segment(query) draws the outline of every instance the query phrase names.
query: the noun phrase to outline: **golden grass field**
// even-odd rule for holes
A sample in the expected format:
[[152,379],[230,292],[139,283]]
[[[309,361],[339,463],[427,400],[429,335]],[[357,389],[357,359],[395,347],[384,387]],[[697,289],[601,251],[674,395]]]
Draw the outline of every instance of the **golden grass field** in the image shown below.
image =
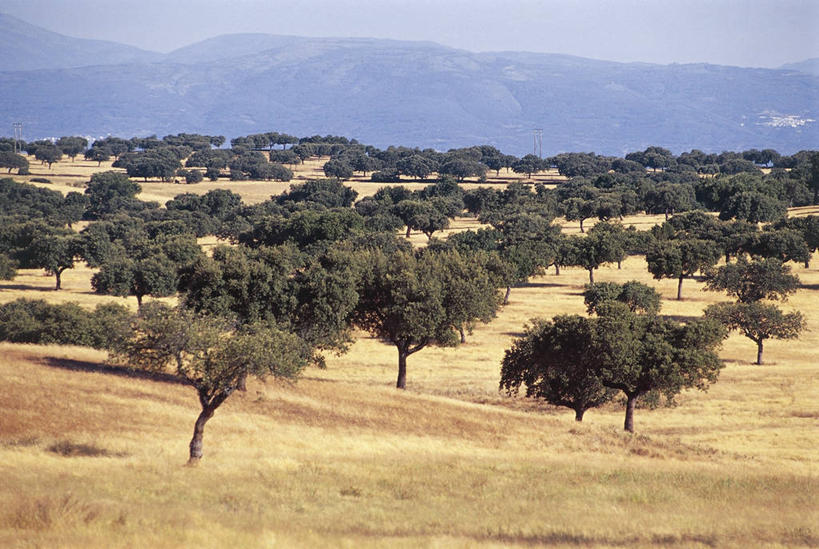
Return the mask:
[[[498,394],[499,364],[504,350],[531,317],[584,312],[581,290],[588,274],[579,268],[546,274],[511,292],[511,301],[491,324],[478,326],[460,348],[425,349],[409,358],[407,392],[394,390],[397,350],[361,334],[347,354],[329,357],[327,370],[309,369],[298,383],[250,382],[247,392],[229,398],[206,428],[204,461],[196,468],[183,467],[198,403],[191,387],[143,378],[104,365],[105,353],[81,348],[0,343],[0,546],[5,547],[587,547],[819,547],[819,452],[819,257],[810,268],[792,266],[804,285],[783,307],[804,312],[809,328],[797,342],[767,342],[764,366],[754,366],[755,344],[733,334],[720,352],[727,365],[709,392],[685,391],[674,408],[636,411],[636,435],[622,432],[623,410],[617,403],[588,412],[580,425],[572,412]],[[53,277],[24,269],[14,281],[0,282],[0,303],[23,297],[78,302],[88,307],[110,299],[136,306],[135,300],[93,295],[89,269],[80,266],[63,274],[63,291],[53,292]],[[642,280],[663,294],[663,313],[683,317],[695,315],[724,296],[702,290],[699,281],[685,280],[682,302],[675,301],[676,280],[652,281],[641,257],[596,272],[596,281]],[[203,192],[208,186],[148,183],[142,198],[167,199],[183,191]],[[276,189],[271,183],[230,184],[231,189],[261,201]],[[90,174],[95,163],[76,163],[69,172]],[[625,219],[645,229],[662,217]],[[64,190],[64,178],[55,176],[51,187]],[[375,191],[352,182],[362,196]],[[476,224],[464,218],[452,230]],[[54,174],[68,168],[55,163]]]

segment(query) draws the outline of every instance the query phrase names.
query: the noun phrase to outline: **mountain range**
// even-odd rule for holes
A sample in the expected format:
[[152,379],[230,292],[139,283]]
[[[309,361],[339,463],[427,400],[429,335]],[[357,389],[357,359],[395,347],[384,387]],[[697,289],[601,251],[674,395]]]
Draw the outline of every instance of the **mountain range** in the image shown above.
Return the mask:
[[67,135],[126,136],[191,132],[235,136],[272,130],[297,135],[332,134],[348,136],[376,146],[401,145],[444,149],[488,143],[518,156],[533,151],[533,128],[543,129],[542,150],[545,156],[565,151],[587,151],[619,155],[655,144],[680,152],[696,148],[710,152],[770,147],[784,153],[819,148],[819,65],[815,58],[770,70],[701,64],[667,65],[610,62],[562,55],[519,52],[474,53],[433,43],[369,39],[311,38],[257,34],[222,35],[164,54],[111,42],[70,38],[0,14],[0,117],[10,129],[13,122],[23,122],[25,139]]

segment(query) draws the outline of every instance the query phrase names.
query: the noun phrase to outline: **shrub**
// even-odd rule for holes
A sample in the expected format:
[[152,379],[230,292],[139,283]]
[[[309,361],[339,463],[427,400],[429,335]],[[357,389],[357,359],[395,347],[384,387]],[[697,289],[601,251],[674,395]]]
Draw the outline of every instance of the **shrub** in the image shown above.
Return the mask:
[[191,184],[198,183],[203,181],[203,173],[199,170],[194,169],[186,172],[185,177],[186,183]]
[[371,181],[375,182],[390,183],[400,182],[400,176],[397,171],[376,171],[371,174]]
[[75,345],[99,348],[108,348],[126,334],[131,315],[130,311],[124,306],[113,304],[100,305],[93,311],[87,311],[75,303],[50,304],[43,300],[34,300],[22,298],[0,306],[0,340],[21,343]]

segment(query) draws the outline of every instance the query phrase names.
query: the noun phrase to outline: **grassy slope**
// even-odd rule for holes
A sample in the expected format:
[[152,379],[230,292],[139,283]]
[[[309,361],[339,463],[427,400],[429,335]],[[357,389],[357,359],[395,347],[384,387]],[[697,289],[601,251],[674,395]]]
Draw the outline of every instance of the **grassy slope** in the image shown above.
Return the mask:
[[[251,383],[248,392],[229,399],[206,428],[204,462],[196,469],[182,467],[197,406],[193,389],[165,381],[131,377],[103,365],[105,354],[78,348],[0,344],[0,410],[0,546],[128,547],[225,546],[485,546],[532,545],[794,546],[819,544],[815,447],[819,414],[819,368],[816,364],[819,270],[794,266],[805,286],[784,306],[805,311],[810,329],[798,342],[771,342],[766,347],[767,366],[752,366],[756,347],[747,339],[732,335],[721,352],[727,364],[719,382],[706,393],[685,392],[676,408],[637,411],[637,436],[621,433],[622,409],[616,405],[587,413],[584,424],[575,424],[572,412],[500,397],[496,389],[502,351],[530,317],[583,311],[580,291],[588,275],[579,268],[535,278],[528,286],[513,290],[512,301],[491,324],[478,327],[465,345],[454,349],[426,349],[409,358],[408,392],[395,392],[396,350],[362,335],[347,355],[330,359],[328,370],[309,370],[298,384]],[[63,292],[50,291],[54,280],[36,271],[22,271],[15,281],[0,283],[0,302],[22,296],[77,301],[89,306],[109,298],[90,294],[89,270],[80,267],[66,273]],[[650,281],[642,258],[630,258],[621,269],[603,268],[596,278],[603,281],[643,280],[662,292],[664,313],[690,317],[722,296],[701,291],[698,282],[685,281],[683,302],[674,302],[675,281]]]

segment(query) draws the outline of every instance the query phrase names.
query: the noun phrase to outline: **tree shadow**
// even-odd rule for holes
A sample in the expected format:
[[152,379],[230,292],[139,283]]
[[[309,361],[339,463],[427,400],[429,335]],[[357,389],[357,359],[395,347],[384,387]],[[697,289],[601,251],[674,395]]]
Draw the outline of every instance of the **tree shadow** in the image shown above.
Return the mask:
[[561,287],[565,285],[563,284],[543,282],[524,282],[514,287],[523,288],[548,288]]
[[135,379],[142,379],[159,382],[181,385],[190,385],[187,381],[175,375],[161,372],[151,372],[131,369],[123,366],[110,365],[87,361],[53,357],[44,357],[40,362],[46,366],[74,371],[100,373]]
[[506,332],[502,332],[503,335],[519,338],[524,336],[526,334],[523,332],[519,332],[510,331]]
[[819,290],[819,284],[799,284],[799,289],[815,290]]
[[4,290],[39,291],[50,291],[55,290],[53,286],[49,287],[45,286],[36,286],[24,284],[0,284],[0,290]]

